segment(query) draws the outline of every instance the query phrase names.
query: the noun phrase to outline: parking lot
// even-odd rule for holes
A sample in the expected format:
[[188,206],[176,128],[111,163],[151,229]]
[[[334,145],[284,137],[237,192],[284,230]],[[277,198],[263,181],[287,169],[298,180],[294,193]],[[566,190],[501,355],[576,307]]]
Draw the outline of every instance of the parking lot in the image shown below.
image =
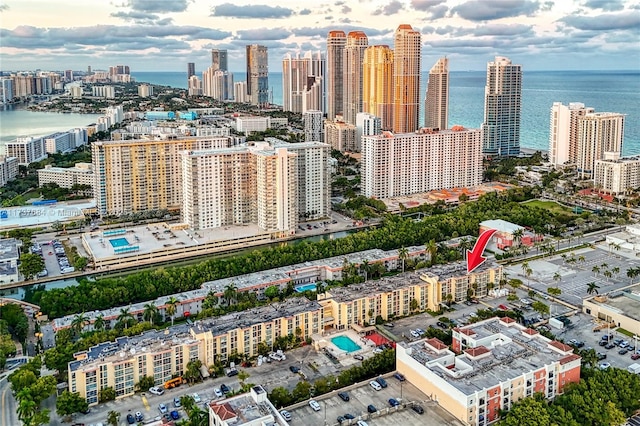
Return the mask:
[[[289,422],[292,426],[303,425],[338,425],[338,416],[343,416],[348,413],[354,416],[353,420],[346,419],[342,421],[342,425],[355,424],[359,418],[365,420],[369,426],[402,424],[408,426],[428,426],[455,425],[459,424],[453,417],[433,402],[417,388],[406,381],[401,382],[392,377],[385,379],[388,386],[378,391],[374,390],[367,382],[347,391],[350,401],[343,401],[336,391],[319,397],[315,399],[320,405],[320,411],[314,411],[307,402],[298,407],[289,410],[293,419]],[[424,410],[424,414],[419,414],[403,403],[417,402]],[[388,402],[391,397],[402,404],[392,408]],[[369,404],[376,406],[377,412],[371,414],[366,411]]]

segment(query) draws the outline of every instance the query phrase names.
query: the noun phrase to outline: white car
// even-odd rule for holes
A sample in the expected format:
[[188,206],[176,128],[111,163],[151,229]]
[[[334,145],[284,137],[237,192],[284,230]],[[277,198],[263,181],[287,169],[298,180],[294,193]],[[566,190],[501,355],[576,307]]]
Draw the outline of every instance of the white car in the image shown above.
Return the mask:
[[196,393],[192,394],[192,396],[193,400],[197,403],[201,402],[201,397]]
[[411,336],[415,338],[419,338],[420,337],[420,333],[418,331],[414,330],[410,330],[410,332]]
[[283,418],[288,422],[291,421],[292,417],[290,413],[286,410],[282,410],[280,413]]
[[381,385],[376,381],[372,381],[368,384],[375,390],[378,391],[382,389]]
[[156,395],[163,395],[165,390],[159,387],[153,387],[149,389],[149,391],[150,393]]
[[222,390],[221,392],[220,389],[216,388],[214,388],[214,393],[217,399],[218,398],[222,398],[223,396]]
[[319,403],[314,400],[311,400],[310,399],[309,404],[314,411],[320,411],[321,409]]
[[161,414],[164,414],[168,412],[168,408],[167,407],[165,404],[159,404],[158,408]]
[[357,422],[357,426],[368,426],[368,425],[364,420],[360,420]]
[[599,368],[602,370],[606,370],[606,369],[610,368],[611,364],[607,362],[604,362],[599,364]]

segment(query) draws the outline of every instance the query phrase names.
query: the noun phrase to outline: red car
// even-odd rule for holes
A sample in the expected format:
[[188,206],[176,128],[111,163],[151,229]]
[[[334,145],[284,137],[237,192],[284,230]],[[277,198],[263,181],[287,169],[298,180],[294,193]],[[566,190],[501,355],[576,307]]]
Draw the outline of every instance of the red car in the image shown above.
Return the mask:
[[636,353],[635,353],[631,355],[631,359],[633,360],[637,360],[640,359],[640,354]]
[[505,305],[502,304],[498,306],[498,309],[505,311],[507,311],[510,309]]

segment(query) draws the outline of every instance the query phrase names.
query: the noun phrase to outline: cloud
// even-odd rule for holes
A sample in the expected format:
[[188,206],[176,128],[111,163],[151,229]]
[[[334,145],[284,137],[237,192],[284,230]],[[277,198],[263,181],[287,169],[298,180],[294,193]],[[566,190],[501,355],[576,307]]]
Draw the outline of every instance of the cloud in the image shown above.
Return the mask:
[[311,10],[307,8],[303,9],[299,12],[299,15],[309,15],[311,14]]
[[271,28],[273,29],[265,28],[255,28],[257,29],[243,30],[237,31],[237,35],[236,39],[241,40],[282,40],[286,39],[291,35],[290,31],[283,28]]
[[630,11],[626,11],[618,13],[601,14],[597,16],[569,15],[558,20],[571,27],[583,30],[591,30],[606,31],[620,29],[640,29],[640,12]]
[[437,19],[444,18],[446,15],[449,9],[446,5],[442,5],[431,8],[429,11],[431,20],[432,19]]
[[508,17],[515,17],[523,15],[530,16],[534,14],[540,7],[538,0],[470,0],[451,9],[452,14],[456,14],[465,19],[472,21],[483,21],[503,18]]
[[164,1],[150,0],[129,0],[128,5],[132,10],[142,12],[162,13],[173,12],[182,12],[186,10],[190,1],[186,0],[168,0]]
[[126,11],[119,11],[110,14],[111,17],[120,18],[126,21],[132,21],[139,24],[152,24],[160,22],[159,15],[151,13],[134,11],[124,12]]
[[231,17],[241,19],[265,18],[278,19],[290,17],[294,13],[292,9],[285,8],[278,6],[259,5],[239,6],[229,3],[225,3],[218,6],[214,6],[211,10],[211,16],[218,17]]
[[586,7],[593,9],[599,9],[607,11],[618,11],[624,9],[624,4],[622,0],[587,0],[582,4]]
[[435,7],[444,3],[446,3],[446,0],[411,0],[411,6],[416,10],[423,11],[427,11]]
[[5,4],[0,4],[0,12],[3,11],[7,10],[9,9],[9,5]]
[[532,26],[523,24],[487,24],[489,25],[479,26],[470,31],[476,36],[506,36],[521,35],[529,33],[533,35]]
[[392,0],[390,3],[385,6],[378,9],[373,12],[373,15],[383,15],[388,16],[393,15],[397,13],[401,10],[403,9],[403,3],[397,0]]
[[341,11],[342,13],[346,14],[351,12],[352,10],[349,6],[345,5],[343,5]]
[[363,31],[369,38],[377,36],[388,36],[393,37],[395,29],[381,29],[350,25],[343,25],[339,26],[331,25],[333,26],[317,27],[302,27],[291,29],[293,35],[301,37],[315,37],[325,39],[330,31],[337,30],[342,30],[347,34],[352,31]]

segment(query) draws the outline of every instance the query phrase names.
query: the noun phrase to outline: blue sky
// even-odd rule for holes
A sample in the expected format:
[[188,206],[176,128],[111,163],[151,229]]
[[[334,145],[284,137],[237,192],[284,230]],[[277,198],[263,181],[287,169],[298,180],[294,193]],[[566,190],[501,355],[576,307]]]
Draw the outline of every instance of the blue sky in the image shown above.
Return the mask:
[[324,49],[328,30],[362,30],[367,34],[370,44],[393,44],[393,33],[399,24],[409,24],[422,33],[423,69],[427,69],[439,56],[449,56],[451,70],[482,70],[495,55],[507,56],[528,70],[609,69],[640,69],[640,0],[349,0],[305,2],[297,0],[210,0],[4,0],[0,5],[0,66],[3,71],[37,69],[60,70],[64,69],[85,70],[89,64],[94,69],[103,69],[116,64],[128,64],[132,71],[185,71],[187,62],[195,62],[198,74],[210,64],[210,48],[228,49],[231,71],[242,71],[245,66],[245,45],[256,43],[268,46],[270,71],[279,73],[284,54]]

